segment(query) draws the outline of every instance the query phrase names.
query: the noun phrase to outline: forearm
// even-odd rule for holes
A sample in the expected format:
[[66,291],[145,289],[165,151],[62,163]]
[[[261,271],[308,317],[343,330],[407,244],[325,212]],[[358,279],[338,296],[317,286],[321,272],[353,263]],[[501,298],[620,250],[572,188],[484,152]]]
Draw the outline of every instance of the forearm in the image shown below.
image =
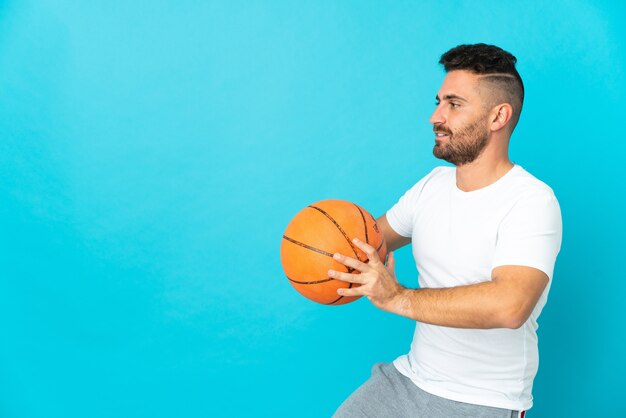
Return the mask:
[[338,294],[342,296],[367,296],[372,303],[379,308],[420,322],[443,326],[461,328],[519,328],[526,322],[549,281],[549,277],[543,271],[530,267],[510,265],[500,266],[493,269],[491,280],[470,285],[445,288],[408,289],[399,284],[395,276],[395,261],[393,252],[389,253],[387,267],[382,263],[375,248],[354,238],[353,243],[367,255],[369,261],[365,263],[357,259],[336,253],[334,259],[359,273],[340,272],[332,269],[328,271],[329,277],[361,285],[356,287],[337,289]]
[[515,311],[503,294],[503,289],[493,282],[484,282],[471,285],[447,288],[402,289],[384,310],[421,322],[436,325],[460,328],[518,328],[520,324]]

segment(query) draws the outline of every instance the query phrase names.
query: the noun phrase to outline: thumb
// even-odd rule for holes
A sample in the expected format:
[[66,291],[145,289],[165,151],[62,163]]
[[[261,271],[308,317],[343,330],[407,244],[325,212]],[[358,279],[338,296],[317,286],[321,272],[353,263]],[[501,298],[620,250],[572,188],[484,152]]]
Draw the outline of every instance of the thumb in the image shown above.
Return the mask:
[[388,253],[387,262],[387,267],[393,274],[395,271],[395,260],[393,251]]

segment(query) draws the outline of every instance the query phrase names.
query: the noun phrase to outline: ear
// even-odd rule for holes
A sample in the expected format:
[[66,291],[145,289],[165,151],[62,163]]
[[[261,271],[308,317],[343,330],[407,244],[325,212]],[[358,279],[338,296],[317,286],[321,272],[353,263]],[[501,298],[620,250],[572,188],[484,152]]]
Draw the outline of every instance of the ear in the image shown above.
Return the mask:
[[494,107],[491,113],[490,125],[491,131],[497,131],[503,128],[508,124],[512,117],[512,112],[513,110],[511,105],[507,103],[503,103]]

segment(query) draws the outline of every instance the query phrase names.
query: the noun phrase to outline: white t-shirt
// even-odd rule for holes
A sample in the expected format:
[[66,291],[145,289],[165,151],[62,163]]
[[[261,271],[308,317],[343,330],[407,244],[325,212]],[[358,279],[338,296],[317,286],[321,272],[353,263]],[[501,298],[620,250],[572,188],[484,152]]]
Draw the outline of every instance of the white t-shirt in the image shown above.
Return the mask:
[[425,392],[456,401],[516,410],[528,410],[532,405],[532,384],[538,368],[537,319],[546,301],[552,279],[554,264],[561,245],[562,228],[560,208],[552,190],[521,167],[517,164],[494,184],[472,192],[463,192],[456,185],[456,167],[437,167],[408,191],[386,214],[390,226],[400,235],[412,238],[412,249],[419,275],[419,285],[423,288],[451,287],[489,281],[493,268],[503,265],[517,265],[534,267],[546,273],[550,280],[528,320],[518,329],[463,329],[431,325],[417,322],[410,353],[393,361],[396,368]]

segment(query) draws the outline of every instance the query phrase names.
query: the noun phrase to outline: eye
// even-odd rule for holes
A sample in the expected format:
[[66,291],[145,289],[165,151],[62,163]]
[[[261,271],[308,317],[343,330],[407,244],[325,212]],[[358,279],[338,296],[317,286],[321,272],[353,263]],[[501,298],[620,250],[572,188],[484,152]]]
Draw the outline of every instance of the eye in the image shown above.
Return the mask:
[[450,106],[453,108],[459,108],[460,106],[460,104],[455,102],[450,102]]

